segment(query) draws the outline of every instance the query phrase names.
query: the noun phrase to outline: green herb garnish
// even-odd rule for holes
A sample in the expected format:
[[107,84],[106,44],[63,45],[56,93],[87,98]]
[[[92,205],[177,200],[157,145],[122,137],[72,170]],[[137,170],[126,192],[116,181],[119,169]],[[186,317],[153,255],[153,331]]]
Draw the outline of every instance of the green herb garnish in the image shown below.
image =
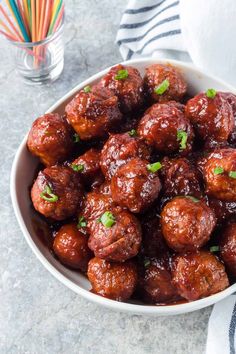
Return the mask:
[[177,133],[177,141],[181,142],[180,143],[180,150],[182,150],[186,149],[186,145],[188,136],[186,132],[182,130],[178,130]]
[[162,164],[159,162],[154,162],[156,163],[148,164],[147,167],[148,171],[155,173],[156,172],[160,169],[162,168]]
[[212,89],[208,89],[206,92],[206,96],[209,98],[213,99],[216,95],[217,91],[216,90],[211,88]]
[[99,222],[100,222],[107,228],[108,228],[112,227],[115,223],[116,222],[115,219],[114,215],[111,212],[107,211],[99,218]]
[[137,131],[134,129],[131,130],[127,133],[132,137],[137,136]]
[[75,144],[76,143],[80,142],[80,138],[78,134],[76,132],[73,136],[73,140]]
[[144,267],[147,268],[149,267],[151,263],[150,260],[151,259],[145,258],[144,261]]
[[215,253],[213,252],[218,252],[220,250],[219,246],[214,246],[210,247],[210,252]]
[[45,200],[51,202],[56,202],[58,200],[58,196],[52,193],[52,192],[51,188],[47,185],[46,185],[43,191],[43,192],[40,193],[40,197]]
[[123,80],[127,78],[129,74],[128,75],[128,70],[124,69],[122,70],[118,70],[118,71],[114,78],[116,79],[114,80]]
[[80,216],[78,220],[77,227],[78,228],[85,228],[87,226],[87,222],[84,216]]
[[185,198],[187,198],[191,200],[196,203],[199,202],[199,199],[196,198],[192,196],[185,196]]
[[169,80],[165,79],[163,82],[154,88],[154,93],[158,94],[156,95],[161,95],[166,92],[169,87],[169,84],[170,86]]
[[236,179],[236,171],[230,171],[228,175],[229,175],[229,177]]
[[91,87],[92,86],[88,85],[84,87],[83,91],[86,93],[92,92],[91,91]]
[[217,175],[224,173],[224,169],[221,167],[216,167],[214,170],[214,174]]
[[71,166],[74,171],[77,172],[82,172],[84,169],[84,165],[80,164],[79,165],[75,164],[72,164]]

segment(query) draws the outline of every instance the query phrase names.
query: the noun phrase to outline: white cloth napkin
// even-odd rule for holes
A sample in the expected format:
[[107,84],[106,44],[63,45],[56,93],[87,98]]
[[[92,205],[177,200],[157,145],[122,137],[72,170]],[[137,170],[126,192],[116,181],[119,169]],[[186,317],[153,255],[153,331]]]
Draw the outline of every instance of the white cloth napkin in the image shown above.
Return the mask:
[[[188,61],[192,60],[194,64],[205,71],[221,78],[236,86],[236,47],[235,43],[236,29],[236,0],[147,0],[143,1],[137,0],[130,0],[122,18],[116,41],[119,46],[122,57],[126,60],[143,56],[165,57]],[[206,354],[235,354],[236,350],[235,336],[236,320],[236,296],[232,295],[214,306],[209,322]]]
[[194,64],[207,72],[217,76],[236,86],[236,47],[235,43],[236,29],[236,0],[164,0],[130,0],[122,18],[116,41],[119,46],[122,57],[127,60],[128,59],[143,56],[155,56],[161,58],[165,57],[189,61],[192,60]]

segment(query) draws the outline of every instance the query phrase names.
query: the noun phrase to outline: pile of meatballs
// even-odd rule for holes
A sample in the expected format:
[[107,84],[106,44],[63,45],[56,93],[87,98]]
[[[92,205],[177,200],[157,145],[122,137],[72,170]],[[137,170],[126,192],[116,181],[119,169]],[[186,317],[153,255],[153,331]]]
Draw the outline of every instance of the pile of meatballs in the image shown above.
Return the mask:
[[217,91],[213,88],[209,88],[193,97],[188,96],[187,85],[181,72],[171,65],[154,64],[146,68],[144,78],[135,67],[119,65],[113,67],[94,85],[85,87],[66,105],[64,117],[54,113],[46,114],[35,120],[29,133],[27,144],[29,151],[40,159],[39,168],[31,189],[31,199],[34,208],[50,226],[52,243],[51,249],[56,258],[67,267],[87,274],[93,293],[118,301],[131,299],[149,304],[166,304],[197,300],[221,291],[233,283],[236,275],[236,96],[231,93]]

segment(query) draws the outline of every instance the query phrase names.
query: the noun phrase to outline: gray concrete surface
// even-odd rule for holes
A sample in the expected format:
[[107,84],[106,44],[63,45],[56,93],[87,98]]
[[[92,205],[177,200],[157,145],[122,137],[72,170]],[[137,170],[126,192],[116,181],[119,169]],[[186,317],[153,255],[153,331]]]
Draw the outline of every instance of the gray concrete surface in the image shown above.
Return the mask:
[[120,54],[114,43],[116,33],[122,12],[126,4],[126,0],[67,0],[67,11],[65,68],[61,78],[51,86],[39,87],[24,86],[15,72],[13,59],[9,46],[4,40],[0,40],[0,193],[0,353],[23,354],[50,354],[97,353],[110,354],[114,353],[157,354],[204,354],[208,320],[211,308],[184,315],[174,317],[148,318],[112,312],[88,302],[68,289],[51,276],[35,257],[25,241],[13,213],[9,192],[9,181],[11,165],[17,148],[34,118],[43,113],[53,103],[79,82],[102,69],[121,60]]

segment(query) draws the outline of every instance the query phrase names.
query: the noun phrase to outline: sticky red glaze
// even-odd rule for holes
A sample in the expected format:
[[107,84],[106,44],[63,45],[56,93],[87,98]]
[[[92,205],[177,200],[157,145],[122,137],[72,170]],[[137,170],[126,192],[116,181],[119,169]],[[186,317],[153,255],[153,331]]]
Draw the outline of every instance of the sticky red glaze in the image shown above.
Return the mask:
[[[69,168],[60,166],[53,166],[44,169],[43,171],[40,171],[35,181],[31,190],[31,198],[35,209],[40,213],[46,217],[51,218],[57,220],[62,220],[74,215],[81,206],[84,197],[83,193],[83,189],[80,180],[79,176]],[[53,193],[58,196],[58,200],[56,202],[52,202],[44,200],[40,195],[45,189],[46,185],[50,187]]]
[[114,175],[118,168],[124,164],[132,158],[137,157],[148,160],[150,157],[150,149],[141,138],[135,136],[131,137],[128,133],[119,134],[111,135],[110,137],[104,145],[101,154],[101,168],[104,175],[108,181]]
[[190,301],[196,300],[202,298],[209,296],[223,290],[230,285],[228,279],[224,266],[212,253],[205,251],[198,251],[198,252],[181,255],[176,256],[173,262],[173,268],[172,272],[173,282],[177,289],[180,296]]
[[199,136],[205,141],[208,137],[213,138],[218,141],[225,141],[228,139],[234,128],[234,120],[233,111],[231,106],[227,100],[217,93],[214,98],[208,98],[205,93],[201,93],[196,96],[188,101],[186,107],[186,115],[192,123]]
[[[118,66],[112,67],[108,73],[101,79],[100,85],[108,88],[118,97],[121,111],[125,113],[133,111],[138,109],[142,106],[144,98],[143,93],[143,80],[139,72],[136,68],[129,66],[124,66],[120,64]],[[114,79],[120,70],[128,70],[128,77],[124,79],[120,80]]]
[[139,213],[145,211],[154,201],[158,196],[161,188],[161,184],[157,172],[153,173],[149,171],[147,167],[149,162],[145,160],[141,160],[140,158],[134,158],[129,161],[125,164],[120,167],[112,178],[111,183],[111,187],[112,197],[114,201],[121,206],[128,208],[131,212],[135,213]]
[[50,114],[45,114],[34,121],[28,136],[27,143],[28,148],[31,153],[39,158],[42,163],[47,166],[55,165],[56,163],[61,162],[67,158],[72,150],[73,146],[72,133],[72,129],[64,118],[59,116],[59,114],[55,113],[48,113]]
[[91,283],[93,292],[102,296],[115,300],[120,301],[124,301],[129,299],[132,295],[136,287],[138,278],[137,273],[137,267],[133,261],[127,261],[124,263],[112,263],[102,259],[94,258],[90,260],[88,268],[88,278]]
[[[151,101],[163,103],[171,100],[180,101],[186,93],[187,89],[186,83],[181,73],[174,67],[170,65],[154,64],[146,68],[146,74],[144,80],[145,91],[146,91]],[[161,84],[166,78],[169,82],[169,87],[163,94],[159,95],[154,92],[155,88]]]
[[118,98],[112,94],[109,90],[103,89],[100,93],[96,92],[89,92],[87,93],[82,90],[73,98],[71,102],[67,104],[65,111],[69,122],[78,134],[81,140],[91,140],[91,139],[104,137],[115,125],[121,122],[122,116],[118,107]]
[[136,256],[139,251],[141,243],[141,227],[139,222],[136,217],[127,211],[114,208],[106,211],[110,211],[113,215],[116,221],[114,225],[108,228],[98,221],[93,223],[93,227],[90,230],[90,235],[88,245],[90,249],[94,252],[95,256],[104,259],[111,261],[119,262],[123,262],[130,258]]
[[235,222],[231,224],[230,224],[223,230],[223,234],[221,238],[220,239],[220,254],[225,264],[227,269],[231,275],[236,276],[236,224]]
[[100,151],[96,149],[92,148],[91,148],[82,155],[77,158],[72,162],[72,166],[75,165],[79,166],[81,165],[83,166],[83,170],[78,172],[82,177],[83,178],[83,182],[87,185],[92,185],[94,184],[96,188],[101,184],[103,183],[104,179],[103,175],[100,168]]
[[[236,179],[229,176],[230,171],[236,171],[236,149],[227,148],[229,149],[220,149],[215,151],[211,153],[204,159],[200,162],[200,166],[203,172],[203,175],[206,187],[205,191],[209,196],[214,197],[221,200],[226,201],[236,202]],[[220,167],[223,168],[223,173],[219,174],[215,174],[215,169]]]
[[[138,128],[138,132],[141,137],[147,142],[147,144],[155,148],[157,151],[168,154],[179,151],[182,155],[186,155],[192,148],[193,136],[193,131],[190,123],[183,113],[179,108],[179,104],[177,104],[173,101],[161,104],[155,104],[148,109],[145,113],[139,124]],[[186,149],[180,151],[180,143],[177,139],[177,135],[178,131],[182,131],[186,132],[188,136]]]
[[86,235],[80,231],[78,229],[75,223],[70,223],[72,224],[67,224],[62,226],[56,234],[53,245],[53,249],[55,253],[61,262],[66,265],[72,268],[79,269],[83,271],[87,271],[88,262],[92,257],[92,253],[89,248],[87,244],[88,240]]
[[140,272],[139,279],[139,286],[142,297],[145,302],[152,303],[167,303],[176,300],[178,297],[177,291],[173,283],[169,263],[169,255],[165,255],[159,258],[153,258],[149,260],[146,260],[147,264],[144,264],[143,270]]
[[167,196],[171,196],[172,197],[180,195],[191,195],[199,198],[202,194],[200,182],[200,176],[196,168],[192,165],[188,159],[184,158],[180,158],[170,159],[166,156],[162,161],[162,168],[160,171],[162,178],[163,193]]
[[189,251],[195,250],[203,246],[208,241],[216,223],[216,219],[213,211],[202,201],[198,200],[194,200],[190,197],[176,197],[166,204],[161,213],[161,224],[164,237],[169,247],[178,252]]

